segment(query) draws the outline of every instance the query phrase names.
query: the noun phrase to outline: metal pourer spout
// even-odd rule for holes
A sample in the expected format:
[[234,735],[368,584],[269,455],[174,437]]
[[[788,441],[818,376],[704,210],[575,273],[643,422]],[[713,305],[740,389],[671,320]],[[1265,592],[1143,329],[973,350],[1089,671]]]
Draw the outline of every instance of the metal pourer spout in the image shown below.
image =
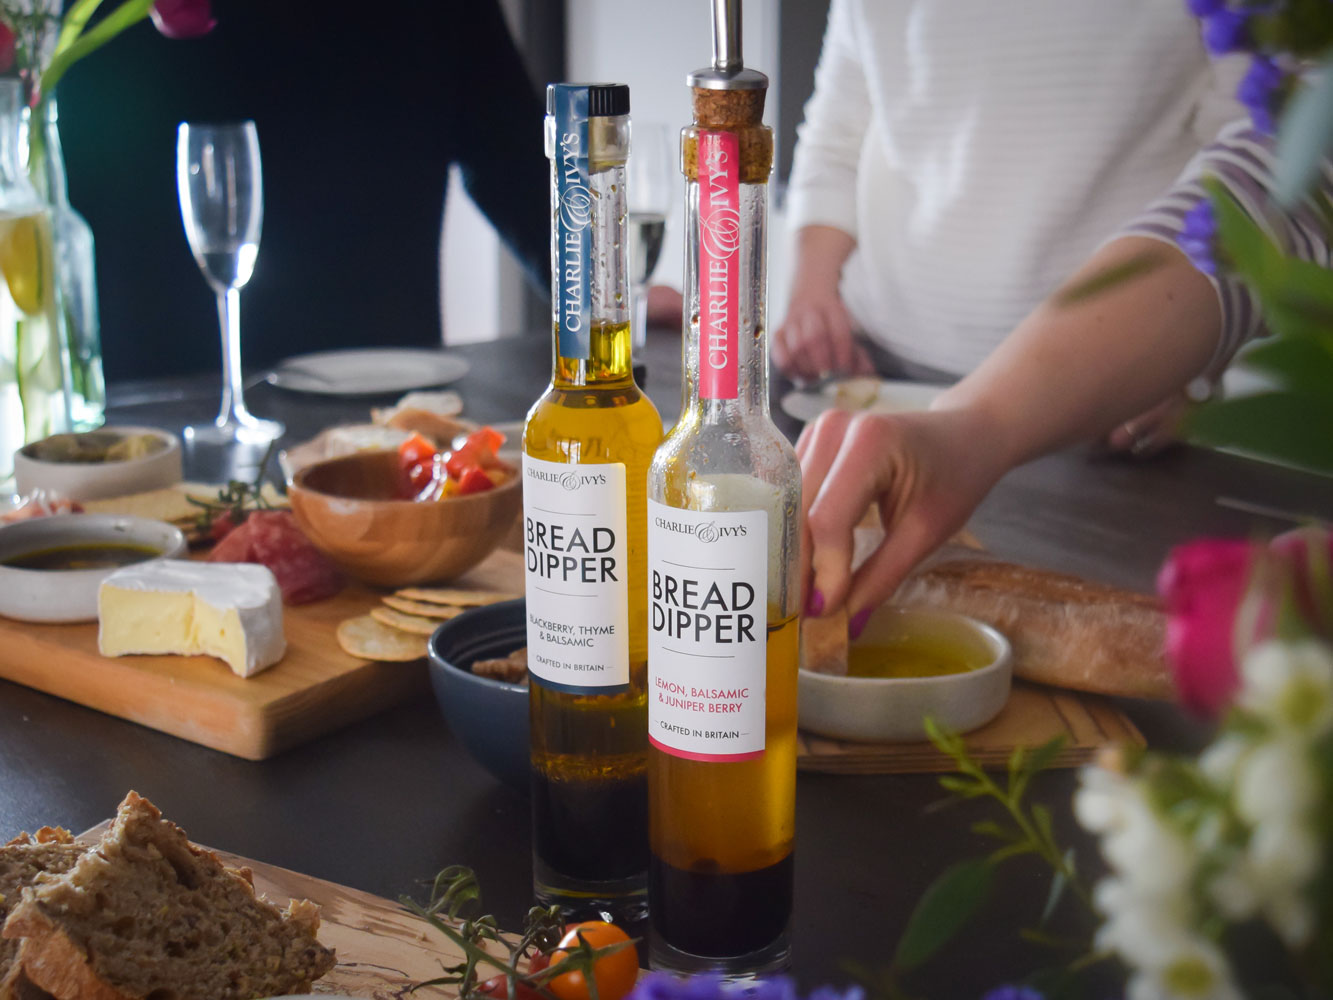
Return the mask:
[[690,87],[714,90],[742,90],[767,89],[768,79],[764,74],[744,67],[742,53],[742,0],[711,0],[713,17],[713,63],[711,67],[695,71],[688,76],[687,82]]

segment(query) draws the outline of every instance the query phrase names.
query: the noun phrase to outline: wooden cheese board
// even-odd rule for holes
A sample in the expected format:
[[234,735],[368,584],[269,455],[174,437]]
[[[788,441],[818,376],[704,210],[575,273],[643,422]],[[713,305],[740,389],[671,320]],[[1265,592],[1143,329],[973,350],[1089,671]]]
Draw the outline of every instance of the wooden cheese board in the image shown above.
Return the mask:
[[[234,675],[222,662],[211,657],[151,656],[102,657],[97,650],[97,624],[47,625],[0,619],[0,677],[236,756],[258,760],[369,715],[428,689],[425,662],[381,663],[356,658],[341,650],[334,636],[338,623],[376,606],[383,592],[352,583],[341,593],[325,600],[285,609],[283,622],[289,649],[277,665],[248,679]],[[510,592],[522,581],[521,556],[501,549],[455,582],[459,587]]]
[[[1008,703],[994,720],[964,737],[970,755],[985,769],[1003,769],[1016,746],[1037,747],[1057,736],[1065,738],[1065,746],[1052,762],[1052,767],[1074,767],[1090,761],[1100,749],[1113,744],[1143,746],[1146,742],[1135,724],[1108,699],[1079,692],[1015,681]],[[955,762],[928,742],[888,744],[864,744],[823,738],[803,731],[798,734],[798,768],[805,771],[844,774],[880,774],[948,772],[956,770]]]

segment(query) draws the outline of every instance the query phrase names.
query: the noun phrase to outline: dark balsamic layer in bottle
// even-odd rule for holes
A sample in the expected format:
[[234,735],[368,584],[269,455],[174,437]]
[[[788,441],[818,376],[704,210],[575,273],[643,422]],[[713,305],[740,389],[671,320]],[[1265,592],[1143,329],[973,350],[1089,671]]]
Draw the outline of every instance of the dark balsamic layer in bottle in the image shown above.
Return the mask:
[[568,780],[554,781],[534,770],[532,778],[534,852],[549,868],[565,876],[594,882],[639,877],[648,866],[648,818],[646,773],[623,778],[608,777],[590,781]]
[[710,958],[723,958],[753,953],[773,943],[786,929],[793,906],[793,854],[788,854],[784,859],[768,867],[744,873],[687,871],[673,867],[653,855],[649,874],[649,904],[655,930],[666,943],[683,952]]

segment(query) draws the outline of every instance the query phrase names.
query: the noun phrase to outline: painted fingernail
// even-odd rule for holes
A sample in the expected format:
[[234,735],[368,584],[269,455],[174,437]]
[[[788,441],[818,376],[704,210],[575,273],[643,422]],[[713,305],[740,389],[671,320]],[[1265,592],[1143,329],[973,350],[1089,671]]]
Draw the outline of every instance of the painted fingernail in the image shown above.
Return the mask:
[[821,592],[817,589],[812,589],[808,595],[805,610],[807,615],[811,617],[819,617],[823,612],[825,605],[825,601]]
[[872,609],[866,608],[859,612],[849,620],[849,634],[852,639],[858,638],[864,629],[870,616]]

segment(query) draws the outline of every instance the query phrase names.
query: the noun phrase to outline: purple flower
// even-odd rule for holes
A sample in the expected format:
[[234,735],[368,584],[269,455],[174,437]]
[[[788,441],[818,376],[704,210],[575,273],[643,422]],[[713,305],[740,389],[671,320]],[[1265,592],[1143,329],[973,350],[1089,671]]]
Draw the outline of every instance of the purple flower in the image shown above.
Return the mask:
[[1274,132],[1274,115],[1279,101],[1281,88],[1285,79],[1285,74],[1275,61],[1265,56],[1259,55],[1253,58],[1249,70],[1238,86],[1237,97],[1249,110],[1255,127],[1268,135]]
[[1244,48],[1249,39],[1249,13],[1220,6],[1203,19],[1203,39],[1206,47],[1215,57]]
[[1221,9],[1224,5],[1224,0],[1186,0],[1186,4],[1189,11],[1195,18],[1204,18],[1209,16]]
[[[762,979],[751,985],[742,986],[729,984],[716,977],[700,976],[681,978],[658,974],[643,977],[627,1000],[799,1000],[794,980],[784,977]],[[825,985],[811,992],[806,1000],[865,1000],[864,990],[857,986],[852,986],[843,991]]]
[[1013,985],[1005,985],[991,990],[983,996],[981,1000],[1044,1000],[1043,994],[1031,988]]
[[1203,199],[1185,215],[1182,228],[1177,240],[1178,245],[1200,272],[1211,275],[1217,274],[1216,243],[1217,225],[1213,207],[1210,201]]

